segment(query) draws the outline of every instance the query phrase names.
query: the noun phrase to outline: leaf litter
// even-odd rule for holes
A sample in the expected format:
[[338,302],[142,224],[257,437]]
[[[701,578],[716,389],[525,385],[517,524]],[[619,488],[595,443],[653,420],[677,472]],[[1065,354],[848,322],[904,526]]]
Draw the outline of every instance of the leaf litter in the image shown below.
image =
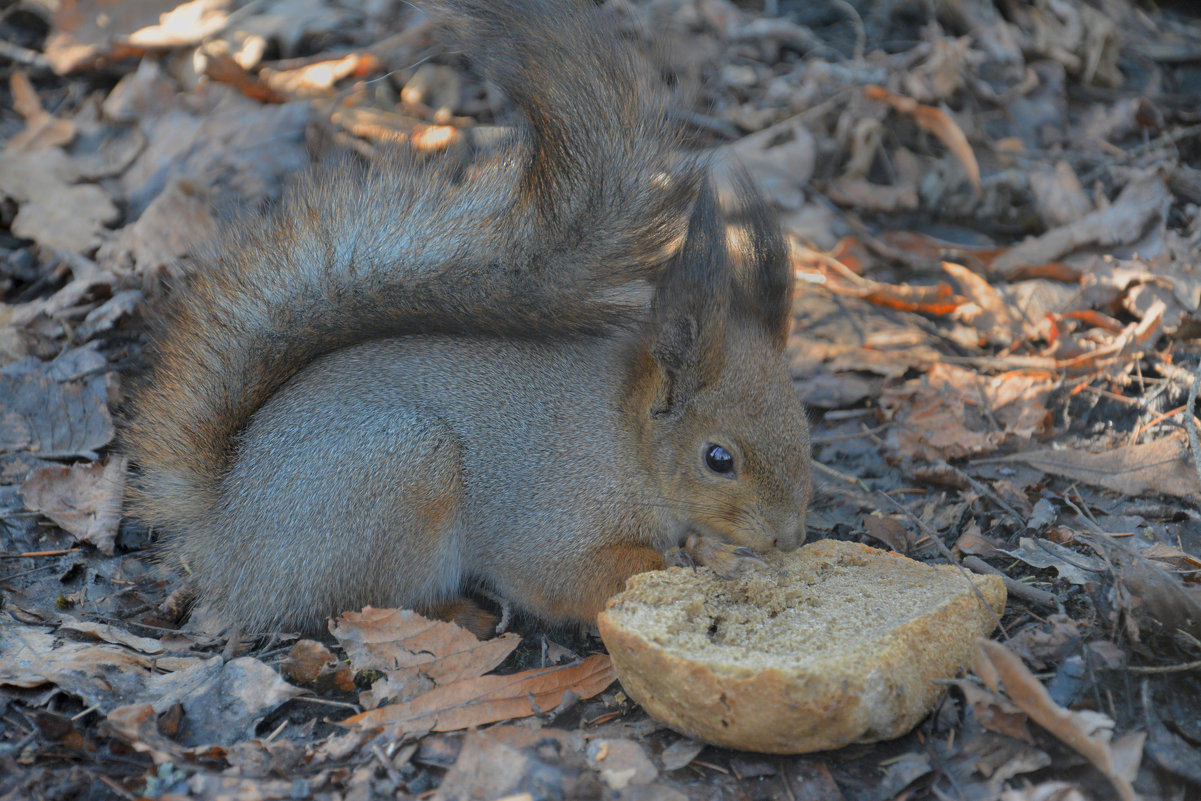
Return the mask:
[[713,151],[719,179],[741,164],[779,211],[800,282],[789,356],[798,389],[811,405],[819,479],[809,534],[863,540],[933,559],[935,537],[971,566],[1002,572],[1012,589],[998,644],[982,644],[975,667],[913,735],[836,754],[765,760],[692,742],[661,728],[623,695],[595,638],[528,627],[490,641],[403,610],[347,610],[321,642],[288,636],[235,644],[190,622],[173,567],[154,564],[148,533],[119,518],[125,472],[114,433],[126,387],[143,365],[145,307],[159,303],[227,212],[269,204],[290,176],[313,161],[372,157],[385,143],[403,141],[432,156],[460,143],[483,147],[506,126],[504,101],[479,80],[430,15],[401,2],[169,0],[20,4],[0,17],[0,616],[0,797],[364,798],[932,798],[1005,799],[1180,798],[1201,792],[1201,515],[1201,466],[1188,399],[1201,366],[1201,89],[1201,18],[1187,5],[1105,0],[795,3],[659,0],[614,3],[670,78],[689,147]]

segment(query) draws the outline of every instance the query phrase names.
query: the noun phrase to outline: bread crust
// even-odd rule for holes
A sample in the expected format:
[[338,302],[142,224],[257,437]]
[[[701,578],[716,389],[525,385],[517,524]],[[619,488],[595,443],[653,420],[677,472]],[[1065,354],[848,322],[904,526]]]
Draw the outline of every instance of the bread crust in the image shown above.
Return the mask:
[[[899,555],[852,543],[824,539],[779,559],[790,574],[835,569],[861,572],[864,581],[888,581],[899,606],[916,603],[914,615],[863,643],[830,642],[805,655],[803,663],[762,666],[716,662],[660,644],[634,626],[624,607],[663,588],[651,589],[665,572],[634,575],[624,592],[611,600],[597,622],[625,690],[652,716],[683,734],[717,745],[766,753],[804,753],[893,738],[910,730],[928,714],[946,689],[935,681],[953,677],[969,663],[975,640],[991,632],[1004,609],[1006,593],[1000,578],[963,572],[953,566],[926,566]],[[699,590],[708,576],[677,568],[669,579],[684,592],[694,584]],[[947,585],[942,599],[916,599],[930,588],[920,577]],[[867,613],[861,598],[847,597],[842,614]],[[820,592],[820,581],[811,588]]]

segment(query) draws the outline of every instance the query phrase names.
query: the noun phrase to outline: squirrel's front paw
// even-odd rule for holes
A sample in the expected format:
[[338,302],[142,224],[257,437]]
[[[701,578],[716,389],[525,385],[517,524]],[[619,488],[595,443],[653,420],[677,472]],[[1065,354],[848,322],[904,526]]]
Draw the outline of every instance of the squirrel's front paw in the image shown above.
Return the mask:
[[750,549],[712,537],[693,534],[689,536],[678,553],[682,560],[693,565],[703,565],[708,567],[722,579],[729,580],[737,577],[751,565],[761,565],[765,563]]

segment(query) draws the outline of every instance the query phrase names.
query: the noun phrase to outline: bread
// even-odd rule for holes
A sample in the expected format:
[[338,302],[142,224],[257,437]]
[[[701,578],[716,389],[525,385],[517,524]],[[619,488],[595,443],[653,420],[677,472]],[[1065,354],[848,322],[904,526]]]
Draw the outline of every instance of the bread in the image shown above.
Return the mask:
[[682,733],[715,745],[771,753],[802,753],[892,738],[907,732],[929,713],[945,689],[934,681],[952,677],[968,664],[975,640],[991,632],[1005,606],[1005,588],[998,577],[972,574],[953,566],[931,566],[891,553],[848,542],[821,540],[791,553],[770,553],[736,579],[723,581],[706,568],[675,568],[636,575],[598,617],[599,628],[625,690],[655,718]]

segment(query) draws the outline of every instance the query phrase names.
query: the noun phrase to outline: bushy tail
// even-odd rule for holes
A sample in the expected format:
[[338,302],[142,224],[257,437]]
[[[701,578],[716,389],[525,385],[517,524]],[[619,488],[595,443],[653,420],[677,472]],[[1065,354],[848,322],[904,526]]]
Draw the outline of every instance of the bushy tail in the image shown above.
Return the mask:
[[645,67],[604,18],[586,2],[448,0],[442,5],[472,59],[515,101],[525,120],[513,140],[466,167],[396,154],[356,175],[352,169],[318,172],[291,189],[271,215],[235,223],[177,298],[153,344],[153,370],[133,399],[124,441],[140,471],[131,510],[151,524],[182,533],[201,524],[212,510],[238,434],[258,407],[306,364],[325,353],[364,341],[413,333],[548,336],[602,330],[643,314],[658,270],[682,236],[699,177],[696,165],[676,155],[676,136]]

